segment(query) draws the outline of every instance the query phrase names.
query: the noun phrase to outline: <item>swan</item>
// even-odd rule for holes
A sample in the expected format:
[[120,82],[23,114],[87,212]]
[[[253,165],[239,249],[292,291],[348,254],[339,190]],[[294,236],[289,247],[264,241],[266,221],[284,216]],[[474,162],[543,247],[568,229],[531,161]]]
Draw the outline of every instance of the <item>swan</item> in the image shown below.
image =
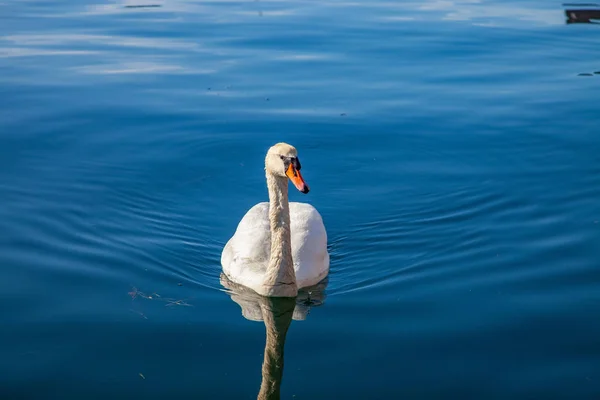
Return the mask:
[[308,193],[309,189],[300,172],[301,166],[296,148],[286,143],[278,143],[269,148],[265,160],[265,168],[269,202],[261,202],[250,208],[238,225],[234,234],[224,247],[221,257],[223,272],[232,282],[250,288],[262,296],[275,297],[296,297],[299,289],[317,284],[329,274],[329,255],[327,249],[327,236],[321,215],[311,204],[288,201],[288,178],[301,193]]

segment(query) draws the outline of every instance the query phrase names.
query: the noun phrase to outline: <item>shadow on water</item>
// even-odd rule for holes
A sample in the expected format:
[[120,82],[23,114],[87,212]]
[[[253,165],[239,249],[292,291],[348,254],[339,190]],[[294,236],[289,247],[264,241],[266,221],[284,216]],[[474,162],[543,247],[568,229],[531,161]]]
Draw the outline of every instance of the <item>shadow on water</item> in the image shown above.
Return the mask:
[[325,292],[328,282],[327,278],[315,286],[301,289],[297,298],[274,298],[264,297],[247,288],[232,282],[222,273],[220,279],[222,284],[226,289],[232,300],[242,308],[242,314],[246,319],[254,321],[263,321],[266,329],[266,336],[263,362],[262,367],[262,380],[257,400],[280,400],[280,389],[283,376],[284,358],[284,349],[287,332],[292,320],[305,320],[309,314],[311,308],[323,304],[326,296]]

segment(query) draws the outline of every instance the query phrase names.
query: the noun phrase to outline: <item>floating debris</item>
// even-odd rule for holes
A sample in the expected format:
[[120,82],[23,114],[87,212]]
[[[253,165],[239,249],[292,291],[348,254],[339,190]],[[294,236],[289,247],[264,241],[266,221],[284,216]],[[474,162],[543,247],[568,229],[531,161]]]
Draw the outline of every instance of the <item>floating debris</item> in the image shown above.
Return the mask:
[[141,316],[142,318],[147,319],[148,319],[146,315],[143,313],[139,311],[132,309],[129,310]]
[[[600,19],[600,9],[579,9],[565,9],[566,22],[567,24],[580,23],[584,23],[599,24],[596,21]],[[588,3],[586,4],[563,4],[563,6],[590,7],[598,7],[598,4],[592,4]]]
[[593,76],[593,74],[591,73],[582,73],[578,74],[578,76]]
[[188,303],[184,300],[183,299],[181,300],[166,300],[169,302],[164,306],[173,306],[175,305],[192,307],[193,305]]
[[134,287],[133,286],[132,291],[128,292],[128,294],[133,298],[131,299],[135,299],[137,296],[138,292],[136,287]]
[[147,5],[127,5],[123,7],[125,8],[158,8],[163,6],[159,4],[149,4]]
[[[175,306],[173,305],[181,306],[185,306],[192,307],[192,304],[187,303],[185,299],[164,298],[154,291],[151,295],[148,295],[134,287],[132,289],[128,294],[133,300],[139,297],[150,300],[158,300],[166,302],[165,306]],[[147,318],[144,314],[132,309],[130,310],[139,314],[144,318],[147,319]],[[182,283],[178,283],[178,286],[182,286]]]
[[139,296],[140,297],[147,299],[153,299],[153,297],[151,296],[154,295],[158,297],[160,297],[161,296],[156,293],[154,293],[151,295],[148,295],[140,291],[135,287],[132,288],[132,291],[128,292],[128,293],[132,298],[132,300]]

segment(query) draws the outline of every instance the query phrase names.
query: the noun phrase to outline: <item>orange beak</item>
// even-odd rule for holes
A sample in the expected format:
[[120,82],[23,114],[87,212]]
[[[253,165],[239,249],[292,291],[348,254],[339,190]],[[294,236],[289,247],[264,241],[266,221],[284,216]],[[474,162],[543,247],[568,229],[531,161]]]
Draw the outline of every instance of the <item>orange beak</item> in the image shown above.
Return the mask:
[[309,188],[302,176],[299,170],[297,170],[291,163],[286,172],[286,174],[295,186],[299,191],[305,194],[309,192]]

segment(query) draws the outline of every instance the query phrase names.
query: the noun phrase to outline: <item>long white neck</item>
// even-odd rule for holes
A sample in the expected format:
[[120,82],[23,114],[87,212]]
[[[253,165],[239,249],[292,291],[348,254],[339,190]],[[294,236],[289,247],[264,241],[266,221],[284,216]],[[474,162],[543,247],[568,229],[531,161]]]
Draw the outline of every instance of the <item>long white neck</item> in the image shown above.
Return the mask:
[[263,283],[263,295],[274,297],[296,297],[298,292],[292,257],[291,243],[290,220],[288,193],[288,183],[287,178],[276,176],[268,172],[266,174],[270,204],[269,209],[269,216],[271,235],[271,249],[269,262],[266,270],[265,279]]

